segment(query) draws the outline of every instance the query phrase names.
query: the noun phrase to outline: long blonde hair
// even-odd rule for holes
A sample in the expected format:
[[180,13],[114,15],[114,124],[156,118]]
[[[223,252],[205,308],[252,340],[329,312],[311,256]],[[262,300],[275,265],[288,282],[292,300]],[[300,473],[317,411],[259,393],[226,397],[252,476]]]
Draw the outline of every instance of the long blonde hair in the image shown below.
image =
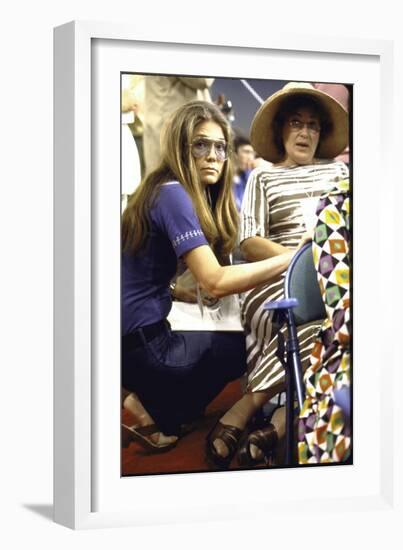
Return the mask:
[[125,252],[136,253],[144,247],[150,227],[149,213],[160,186],[169,181],[179,181],[190,196],[205,237],[218,256],[229,254],[235,245],[238,227],[238,215],[235,205],[232,192],[233,178],[232,163],[230,159],[225,160],[220,180],[215,184],[207,187],[208,197],[199,180],[194,159],[191,153],[190,145],[196,126],[204,121],[215,121],[221,128],[229,146],[231,142],[231,130],[229,124],[218,108],[213,104],[203,101],[192,101],[178,108],[171,116],[162,132],[161,147],[161,160],[159,166],[146,177],[129,200],[122,221],[122,245]]

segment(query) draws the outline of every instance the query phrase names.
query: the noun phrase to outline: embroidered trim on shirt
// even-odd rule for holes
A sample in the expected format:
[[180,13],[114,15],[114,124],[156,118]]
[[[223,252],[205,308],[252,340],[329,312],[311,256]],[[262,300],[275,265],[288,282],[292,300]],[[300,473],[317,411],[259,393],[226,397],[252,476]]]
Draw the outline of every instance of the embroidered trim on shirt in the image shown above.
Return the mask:
[[179,246],[182,243],[190,239],[200,236],[204,236],[203,231],[199,229],[197,230],[187,231],[186,233],[178,235],[172,242],[173,247],[175,248]]

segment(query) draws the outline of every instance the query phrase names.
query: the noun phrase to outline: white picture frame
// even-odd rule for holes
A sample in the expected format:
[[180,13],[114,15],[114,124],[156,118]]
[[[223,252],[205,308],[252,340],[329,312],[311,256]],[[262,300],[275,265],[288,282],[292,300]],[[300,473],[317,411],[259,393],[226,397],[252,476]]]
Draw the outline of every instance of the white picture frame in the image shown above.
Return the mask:
[[[275,512],[301,513],[301,502],[327,507],[329,513],[342,507],[348,512],[386,510],[394,514],[396,498],[396,424],[385,420],[396,417],[394,394],[388,391],[398,362],[394,346],[384,348],[380,339],[367,343],[372,309],[365,297],[371,288],[364,274],[370,272],[381,282],[372,289],[372,297],[384,316],[393,311],[386,290],[392,287],[391,270],[380,269],[393,257],[392,221],[387,206],[393,202],[393,183],[377,193],[380,170],[386,181],[393,182],[390,139],[392,132],[393,86],[393,42],[386,41],[275,34],[250,40],[239,37],[232,43],[220,40],[207,44],[183,33],[179,42],[172,43],[169,33],[155,37],[130,25],[84,22],[72,22],[54,29],[55,125],[54,130],[54,227],[55,357],[54,380],[54,521],[74,529],[254,517]],[[354,407],[355,449],[353,466],[269,471],[154,476],[120,479],[119,458],[119,324],[109,322],[119,317],[118,281],[117,272],[105,267],[105,258],[118,269],[121,254],[116,240],[118,214],[109,216],[110,199],[116,200],[116,214],[120,210],[119,181],[99,193],[100,168],[93,155],[106,131],[94,117],[103,98],[94,99],[94,86],[100,74],[118,74],[135,66],[138,72],[161,72],[161,48],[170,52],[163,61],[166,73],[188,74],[191,61],[194,74],[233,74],[240,61],[250,62],[241,76],[270,76],[257,61],[271,59],[272,78],[319,81],[349,82],[355,85],[354,136],[354,204],[361,204],[354,214],[354,280]],[[115,182],[119,144],[115,140],[108,149],[107,175]],[[365,211],[376,207],[379,215],[373,226],[370,246],[365,239]],[[374,138],[361,126],[370,115]],[[113,126],[113,108],[102,123]],[[371,409],[371,427],[364,420]],[[332,489],[323,499],[323,485]],[[259,491],[266,482],[271,490]],[[118,132],[120,119],[118,110],[116,128]]]

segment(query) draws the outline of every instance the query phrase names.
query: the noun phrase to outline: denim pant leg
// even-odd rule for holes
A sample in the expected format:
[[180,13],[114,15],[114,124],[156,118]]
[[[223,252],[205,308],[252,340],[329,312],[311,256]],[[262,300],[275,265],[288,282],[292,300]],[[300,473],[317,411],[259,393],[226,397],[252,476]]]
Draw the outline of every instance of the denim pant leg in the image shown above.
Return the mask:
[[179,433],[181,424],[192,421],[203,413],[206,407],[230,381],[240,377],[246,369],[246,357],[244,337],[242,333],[200,332],[173,332],[168,329],[143,347],[132,350],[122,350],[122,382],[124,386],[136,391],[146,409],[159,427],[166,434]]

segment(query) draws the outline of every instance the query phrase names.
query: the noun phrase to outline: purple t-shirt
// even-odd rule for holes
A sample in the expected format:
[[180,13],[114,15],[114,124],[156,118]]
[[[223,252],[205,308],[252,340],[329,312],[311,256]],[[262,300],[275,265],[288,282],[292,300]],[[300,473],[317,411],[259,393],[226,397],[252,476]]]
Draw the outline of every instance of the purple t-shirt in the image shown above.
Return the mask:
[[122,253],[122,335],[128,334],[137,328],[154,323],[167,317],[171,308],[172,302],[169,289],[169,285],[176,272],[178,258],[190,250],[199,246],[208,244],[203,232],[189,196],[180,183],[176,182],[170,182],[162,185],[150,211],[150,232],[144,248],[135,254]]

